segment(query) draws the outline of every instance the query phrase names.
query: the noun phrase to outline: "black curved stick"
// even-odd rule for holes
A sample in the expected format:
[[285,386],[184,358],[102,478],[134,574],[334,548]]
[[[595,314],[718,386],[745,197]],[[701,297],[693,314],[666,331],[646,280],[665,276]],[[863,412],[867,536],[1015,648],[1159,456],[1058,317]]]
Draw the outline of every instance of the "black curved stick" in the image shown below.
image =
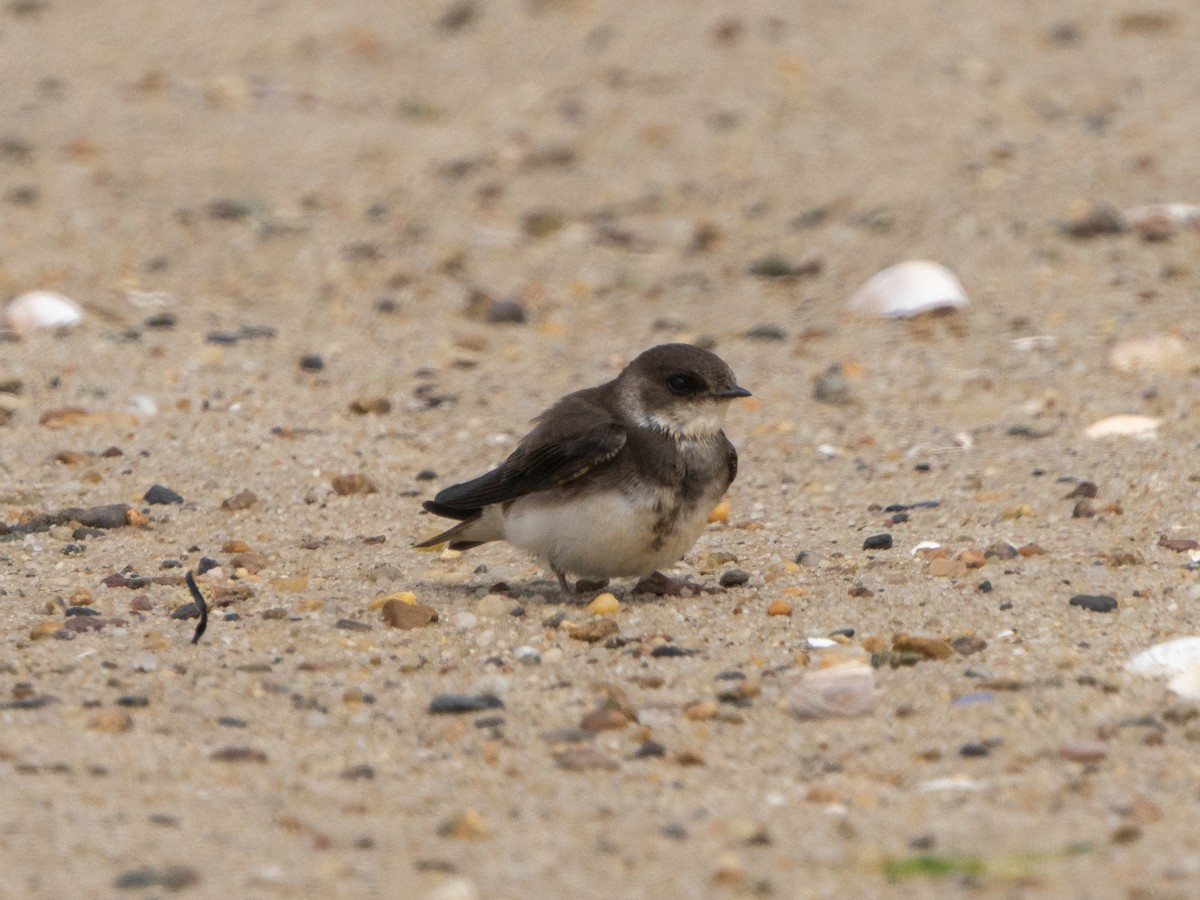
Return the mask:
[[204,634],[208,623],[208,606],[197,586],[191,571],[187,571],[185,579],[194,602],[199,607],[200,618],[195,630],[191,643],[196,644]]

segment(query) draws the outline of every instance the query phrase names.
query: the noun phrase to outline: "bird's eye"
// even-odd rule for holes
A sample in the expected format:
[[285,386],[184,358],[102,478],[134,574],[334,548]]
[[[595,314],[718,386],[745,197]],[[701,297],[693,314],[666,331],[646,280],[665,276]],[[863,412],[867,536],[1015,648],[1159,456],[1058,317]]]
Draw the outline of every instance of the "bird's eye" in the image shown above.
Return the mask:
[[676,374],[671,376],[667,380],[667,385],[676,394],[684,395],[695,392],[697,387],[695,379],[685,374]]

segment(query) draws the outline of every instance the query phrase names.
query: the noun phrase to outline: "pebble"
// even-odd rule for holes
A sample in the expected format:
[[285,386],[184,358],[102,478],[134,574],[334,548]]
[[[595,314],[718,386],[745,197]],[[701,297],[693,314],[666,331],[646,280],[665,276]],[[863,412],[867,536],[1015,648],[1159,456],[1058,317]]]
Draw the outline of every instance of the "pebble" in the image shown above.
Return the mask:
[[352,412],[359,415],[366,415],[370,414],[383,415],[391,412],[392,406],[390,400],[384,397],[355,398],[348,406]]
[[657,758],[665,757],[667,751],[664,745],[651,739],[646,739],[638,748],[634,754],[634,758],[638,759]]
[[518,647],[514,651],[514,655],[517,660],[527,665],[541,664],[542,658],[538,650],[531,646],[523,645]]
[[122,709],[106,709],[93,714],[87,721],[87,727],[91,730],[107,733],[120,733],[128,731],[133,728],[133,720],[130,714]]
[[649,654],[653,658],[673,658],[691,656],[696,654],[700,651],[671,643],[665,643],[654,647]]
[[1072,238],[1085,239],[1103,235],[1120,234],[1126,230],[1126,219],[1119,209],[1106,202],[1093,202],[1080,200],[1074,203],[1068,211],[1067,218],[1059,224],[1062,232]]
[[851,312],[863,315],[887,318],[909,318],[936,311],[951,311],[969,307],[969,302],[962,284],[953,272],[941,264],[926,260],[910,260],[880,271],[847,300],[847,309]]
[[614,770],[619,769],[619,764],[614,760],[590,746],[577,744],[563,749],[554,755],[555,764],[563,770],[574,772]]
[[164,867],[143,867],[125,872],[118,876],[113,883],[114,887],[120,890],[141,890],[147,888],[159,888],[172,892],[179,891],[199,883],[201,877],[194,868],[184,865],[173,865]]
[[260,750],[245,746],[228,746],[214,751],[210,756],[211,760],[230,763],[252,763],[265,764],[268,760],[267,754]]
[[423,627],[438,621],[438,612],[433,607],[419,603],[410,603],[394,598],[386,600],[382,607],[382,619],[389,627],[407,630]]
[[504,702],[494,694],[479,694],[475,695],[459,694],[442,694],[435,697],[430,704],[428,710],[429,714],[452,714],[471,713],[494,709],[504,709]]
[[251,507],[258,503],[259,499],[252,490],[244,489],[222,501],[221,508],[230,511],[243,510]]
[[331,478],[331,485],[335,493],[340,496],[373,494],[378,492],[378,488],[369,477],[361,473],[338,475]]
[[156,483],[149,488],[144,495],[143,499],[148,503],[154,505],[162,505],[184,503],[183,497],[173,490],[163,485]]
[[322,371],[325,367],[325,362],[321,356],[317,354],[305,354],[300,359],[298,364],[301,371],[314,372]]
[[607,616],[614,615],[620,610],[620,604],[615,595],[609,592],[605,592],[600,594],[585,607],[586,610],[596,616]]
[[498,618],[510,615],[513,610],[519,605],[518,601],[503,594],[489,593],[478,602],[476,609],[476,613],[479,618]]
[[1093,612],[1104,613],[1115,611],[1119,606],[1118,602],[1114,597],[1106,595],[1091,595],[1082,594],[1071,597],[1069,605],[1083,608]]
[[615,635],[619,632],[619,625],[610,618],[599,618],[571,628],[569,634],[572,639],[590,643],[595,643]]
[[768,606],[766,612],[768,616],[791,616],[793,609],[791,603],[783,599],[775,599]]
[[1085,436],[1091,439],[1102,439],[1112,437],[1132,437],[1145,440],[1153,440],[1157,435],[1157,431],[1163,420],[1157,417],[1135,414],[1119,414],[1096,421],[1085,430]]
[[840,364],[833,364],[824,372],[815,379],[813,389],[813,398],[819,402],[831,405],[847,405],[853,401],[849,383]]
[[1200,368],[1200,356],[1177,335],[1158,333],[1125,338],[1115,343],[1108,352],[1107,363],[1113,370],[1125,374],[1185,374]]
[[731,569],[722,573],[719,579],[719,585],[723,588],[729,588],[747,584],[750,579],[750,574],[744,570],[738,569]]
[[1083,763],[1092,763],[1104,760],[1107,756],[1107,745],[1101,741],[1095,740],[1079,740],[1062,745],[1059,749],[1060,757],[1069,761]]
[[863,541],[862,550],[882,550],[891,549],[893,545],[893,536],[889,533],[880,533],[867,538]]
[[605,705],[584,715],[580,723],[580,728],[586,731],[593,732],[624,729],[631,721],[628,716],[620,710]]
[[802,719],[822,719],[836,717],[853,717],[868,714],[878,705],[881,694],[875,686],[873,669],[867,663],[850,659],[824,668],[806,671],[790,693],[790,704],[793,714]]
[[[459,876],[445,878],[428,890],[421,896],[421,900],[480,900],[482,895],[475,883],[468,878]],[[453,7],[446,16],[451,15],[454,11]]]
[[729,503],[722,501],[712,509],[707,518],[707,522],[711,524],[716,523],[727,523],[730,511]]
[[892,650],[899,653],[915,653],[927,659],[936,660],[945,660],[955,656],[955,649],[945,640],[898,633],[893,639]]
[[720,710],[717,701],[713,700],[706,700],[690,704],[683,709],[682,713],[685,718],[690,721],[705,721],[715,719]]
[[79,304],[66,296],[50,291],[33,291],[20,296],[11,301],[6,310],[6,319],[9,329],[19,336],[25,337],[40,329],[67,329],[75,327],[82,321],[83,311]]

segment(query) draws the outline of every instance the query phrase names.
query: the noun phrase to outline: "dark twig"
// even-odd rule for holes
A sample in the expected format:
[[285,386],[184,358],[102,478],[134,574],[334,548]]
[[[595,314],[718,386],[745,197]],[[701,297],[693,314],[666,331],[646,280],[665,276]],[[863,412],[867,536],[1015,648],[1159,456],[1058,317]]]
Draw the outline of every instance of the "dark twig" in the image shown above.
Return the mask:
[[187,571],[185,579],[192,597],[199,610],[200,615],[199,622],[195,630],[191,643],[196,644],[204,634],[208,623],[208,606],[197,586],[191,571]]

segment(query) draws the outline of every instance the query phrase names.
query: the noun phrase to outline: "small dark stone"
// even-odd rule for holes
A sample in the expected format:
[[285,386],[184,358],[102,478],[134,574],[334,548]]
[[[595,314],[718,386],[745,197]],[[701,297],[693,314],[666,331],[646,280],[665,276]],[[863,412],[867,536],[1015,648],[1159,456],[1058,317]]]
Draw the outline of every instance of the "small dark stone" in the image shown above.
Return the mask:
[[988,743],[980,742],[971,742],[962,745],[959,749],[959,755],[968,758],[978,758],[988,756],[991,751],[991,747]]
[[144,695],[125,695],[117,698],[117,705],[132,708],[141,708],[149,706],[150,703],[149,698]]
[[1077,484],[1075,488],[1065,495],[1063,499],[1071,499],[1082,498],[1093,499],[1097,497],[1098,493],[1098,487],[1094,482],[1084,481]]
[[995,589],[990,581],[991,580],[984,580],[977,586],[977,590],[982,593],[990,593]]
[[145,327],[152,329],[158,329],[163,330],[173,328],[177,323],[177,318],[174,313],[166,312],[151,316],[144,321]]
[[863,543],[863,550],[882,550],[891,549],[893,545],[893,538],[891,534],[887,533],[881,533],[866,538]]
[[769,323],[764,323],[753,326],[745,332],[744,336],[750,340],[761,341],[780,342],[786,340],[786,333],[782,327],[778,325]]
[[210,218],[217,220],[232,221],[248,218],[254,211],[258,204],[253,201],[221,198],[208,203],[207,211]]
[[243,719],[231,716],[222,716],[217,719],[217,723],[223,727],[242,728],[247,727],[247,722]]
[[215,568],[219,567],[220,563],[209,557],[201,557],[197,564],[196,571],[196,575],[201,575]]
[[372,626],[368,624],[349,619],[343,618],[336,622],[334,627],[339,629],[359,632],[372,630]]
[[663,836],[675,840],[686,840],[688,837],[688,833],[685,827],[677,823],[673,823],[663,827],[662,832]]
[[183,865],[173,865],[160,868],[154,867],[143,867],[123,873],[114,882],[114,887],[121,890],[138,890],[148,888],[159,888],[169,891],[178,891],[196,884],[200,881],[199,873],[191,867]]
[[927,463],[919,463],[914,466],[914,471],[925,473],[930,472],[932,468],[931,464]]
[[81,606],[70,606],[65,611],[65,615],[70,616],[99,616],[102,614],[97,610],[89,607]]
[[230,762],[244,762],[267,763],[267,755],[262,751],[247,746],[228,746],[213,752],[209,757],[215,761]]
[[156,483],[147,490],[143,498],[148,503],[154,505],[161,505],[183,503],[183,497],[173,490],[163,485]]
[[718,673],[714,678],[715,680],[732,681],[743,681],[746,677],[744,673],[736,670],[729,670]]
[[890,504],[883,509],[884,513],[894,513],[905,512],[917,509],[928,509],[937,508],[941,505],[939,500],[927,500],[910,503],[900,503]]
[[415,477],[419,481],[427,481],[436,480],[438,477],[438,473],[434,470],[426,468],[418,472]]
[[432,714],[454,714],[478,712],[491,709],[504,708],[503,700],[492,694],[467,695],[461,694],[443,694],[437,696],[431,701],[428,712]]
[[1083,594],[1072,597],[1068,605],[1081,607],[1090,611],[1101,613],[1112,612],[1118,608],[1118,602],[1114,597],[1106,595],[1090,595]]
[[488,716],[477,719],[474,723],[475,727],[480,729],[501,727],[505,721],[505,717],[496,715],[498,716]]
[[634,754],[634,758],[640,759],[653,758],[660,758],[666,755],[666,747],[662,744],[656,741],[648,739],[640,745]]
[[493,324],[521,324],[525,322],[527,317],[524,307],[519,301],[511,299],[499,299],[489,304],[484,315],[484,321]]
[[273,338],[277,335],[278,331],[275,326],[267,325],[241,325],[238,330],[238,334],[241,338],[250,339],[268,339]]
[[77,555],[86,551],[86,547],[84,545],[72,543],[64,545],[61,551],[65,555]]
[[172,619],[184,620],[196,618],[200,618],[200,610],[199,605],[194,602],[190,601],[175,609],[171,614]]
[[177,559],[165,559],[160,563],[160,567],[164,569],[169,569],[180,568],[182,565],[181,561]]
[[683,647],[673,644],[662,644],[657,646],[651,651],[650,656],[654,658],[669,658],[690,656],[698,653],[698,650]]
[[311,372],[317,372],[323,370],[325,366],[325,362],[321,356],[317,354],[306,354],[299,359],[299,366],[301,370]]
[[240,335],[234,332],[215,330],[206,333],[205,338],[206,343],[224,346],[230,346],[238,343],[240,339]]
[[88,540],[98,538],[103,536],[103,531],[96,528],[80,526],[71,533],[74,540]]
[[725,572],[720,576],[719,581],[720,587],[727,588],[744,585],[749,581],[750,576],[748,572],[740,569],[732,569]]
[[832,637],[843,636],[849,638],[853,638],[856,633],[856,629],[852,627],[844,627],[842,628],[836,629],[830,632],[828,636]]
[[561,610],[546,618],[541,622],[541,626],[545,628],[559,628],[567,618],[567,611]]
[[239,621],[241,617],[238,613],[234,612],[230,612],[223,616],[223,621]]
[[907,512],[902,512],[892,515],[891,520],[892,524],[899,524],[907,522],[911,519]]
[[340,773],[341,778],[347,780],[373,780],[375,777],[375,769],[370,765],[365,763],[349,767]]

